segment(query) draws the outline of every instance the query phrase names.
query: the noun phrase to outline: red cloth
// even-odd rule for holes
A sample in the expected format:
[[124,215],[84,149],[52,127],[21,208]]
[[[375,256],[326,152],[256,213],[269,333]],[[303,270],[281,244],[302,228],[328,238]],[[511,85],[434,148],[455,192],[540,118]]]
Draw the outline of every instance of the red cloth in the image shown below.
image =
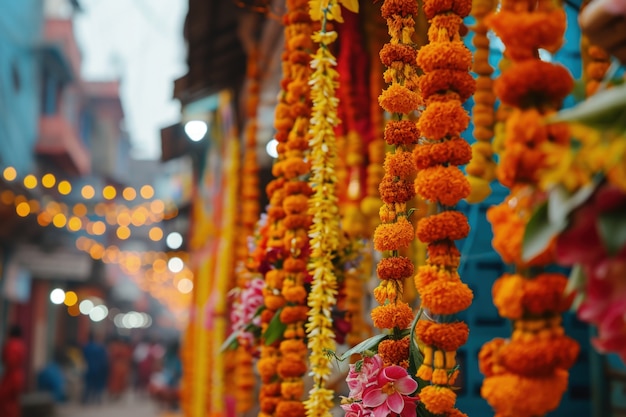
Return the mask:
[[19,399],[25,385],[25,373],[23,367],[26,357],[26,348],[23,341],[18,338],[9,338],[6,343],[2,351],[2,360],[4,368],[4,374],[0,382],[0,416],[5,417],[19,417],[21,413]]

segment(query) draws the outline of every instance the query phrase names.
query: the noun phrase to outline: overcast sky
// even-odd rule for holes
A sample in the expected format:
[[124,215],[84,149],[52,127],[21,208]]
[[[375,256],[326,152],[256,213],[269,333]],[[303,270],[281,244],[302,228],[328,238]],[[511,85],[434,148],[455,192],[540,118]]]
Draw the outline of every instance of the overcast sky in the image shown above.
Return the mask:
[[90,81],[103,81],[121,79],[121,96],[133,148],[133,156],[139,159],[156,159],[160,157],[160,129],[180,120],[180,107],[178,101],[172,99],[174,80],[186,73],[186,52],[182,33],[184,20],[187,10],[187,0],[81,0],[80,4],[84,11],[75,15],[75,33],[83,55],[82,77]]

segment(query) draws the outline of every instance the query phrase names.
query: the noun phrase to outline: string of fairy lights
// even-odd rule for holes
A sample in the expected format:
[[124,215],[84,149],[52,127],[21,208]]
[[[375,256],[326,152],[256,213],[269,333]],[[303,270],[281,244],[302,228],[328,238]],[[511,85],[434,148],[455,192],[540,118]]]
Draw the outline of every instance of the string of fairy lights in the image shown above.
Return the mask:
[[[174,203],[155,198],[155,188],[147,184],[140,187],[124,187],[120,192],[114,185],[95,186],[88,184],[77,187],[67,180],[58,178],[50,172],[39,176],[31,173],[20,177],[15,168],[10,166],[3,169],[2,176],[7,183],[20,183],[28,190],[42,189],[44,195],[34,198],[6,189],[0,192],[0,204],[12,206],[19,217],[35,216],[38,224],[43,227],[51,226],[77,233],[82,232],[76,239],[76,248],[88,254],[92,259],[101,261],[106,264],[117,264],[121,270],[133,279],[139,288],[168,303],[184,303],[193,289],[193,272],[188,268],[189,254],[179,249],[183,238],[178,234],[177,242],[166,244],[172,251],[126,251],[115,245],[106,245],[84,234],[96,237],[104,235],[112,230],[120,241],[125,241],[133,235],[132,228],[150,227],[147,234],[150,241],[159,242],[165,238],[163,230],[158,224],[164,220],[172,219],[178,215],[178,208]],[[62,301],[68,308],[68,313],[74,316],[79,314],[78,301],[72,298],[74,293],[70,291]],[[61,196],[81,197],[77,203],[70,204],[53,198],[55,193]],[[176,289],[180,297],[172,297],[172,289]],[[91,319],[99,317],[98,313]]]

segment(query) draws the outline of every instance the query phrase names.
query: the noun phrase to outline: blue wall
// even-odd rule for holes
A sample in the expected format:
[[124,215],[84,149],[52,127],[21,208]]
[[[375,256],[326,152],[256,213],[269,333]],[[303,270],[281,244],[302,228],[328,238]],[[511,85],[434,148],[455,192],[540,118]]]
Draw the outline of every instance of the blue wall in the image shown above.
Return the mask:
[[43,23],[43,0],[0,0],[0,71],[0,166],[14,165],[19,172],[30,172],[33,167],[33,148],[37,140],[40,103],[39,70],[36,48],[40,42]]

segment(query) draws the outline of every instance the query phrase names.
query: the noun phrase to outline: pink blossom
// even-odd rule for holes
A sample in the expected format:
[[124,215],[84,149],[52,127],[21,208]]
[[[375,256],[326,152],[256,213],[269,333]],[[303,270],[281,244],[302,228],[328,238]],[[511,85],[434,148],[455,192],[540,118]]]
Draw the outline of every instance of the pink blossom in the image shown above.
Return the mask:
[[350,398],[361,401],[364,390],[377,384],[377,379],[383,365],[381,358],[377,355],[369,357],[364,357],[359,371],[357,372],[355,364],[351,364],[348,376],[347,376],[346,381],[350,390]]
[[405,369],[396,365],[384,368],[379,374],[377,387],[366,390],[363,395],[363,406],[374,408],[374,417],[385,417],[392,413],[397,414],[403,417],[414,417],[416,414],[416,398],[409,396],[416,391],[418,386],[417,382],[410,377]]
[[341,407],[345,412],[345,417],[374,417],[373,410],[365,408],[361,402],[354,402],[347,404],[342,404]]

